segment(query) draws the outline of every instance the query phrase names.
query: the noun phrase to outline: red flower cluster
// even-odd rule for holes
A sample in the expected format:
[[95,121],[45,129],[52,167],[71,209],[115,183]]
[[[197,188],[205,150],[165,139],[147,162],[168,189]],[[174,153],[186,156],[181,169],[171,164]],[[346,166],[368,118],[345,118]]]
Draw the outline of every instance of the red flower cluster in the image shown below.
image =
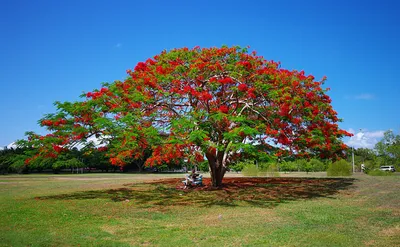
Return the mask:
[[139,62],[134,69],[135,71],[140,72],[140,71],[144,72],[148,70],[146,63],[142,62]]
[[226,114],[230,111],[229,110],[228,106],[224,105],[222,105],[219,107],[219,111]]
[[24,164],[27,165],[29,164],[32,159],[33,158],[27,158],[26,160],[25,158]]
[[47,126],[52,126],[53,125],[53,121],[51,120],[44,120],[40,123],[42,123],[42,125]]
[[287,104],[283,104],[282,106],[281,104],[279,111],[279,115],[285,117],[283,116],[288,116],[289,110],[289,106]]
[[140,108],[141,107],[141,103],[139,102],[140,103],[136,102],[134,102],[129,105],[133,108]]
[[268,135],[274,136],[278,134],[279,132],[276,130],[272,129],[269,127],[267,127],[265,133]]
[[195,154],[195,160],[198,162],[203,162],[204,160],[204,159],[203,155],[197,152]]
[[241,84],[238,86],[238,90],[244,92],[246,92],[248,90],[248,86],[245,84]]
[[166,69],[165,69],[161,66],[157,66],[156,71],[158,73],[162,75],[166,74]]
[[67,120],[63,119],[60,119],[54,122],[54,126],[57,126],[62,125],[67,123]]
[[244,67],[249,70],[249,68],[250,70],[252,66],[250,62],[248,61],[241,61],[236,64]]
[[312,92],[308,92],[306,95],[306,96],[309,100],[313,100],[315,96],[316,95]]
[[96,92],[88,92],[86,95],[87,98],[97,99],[98,98],[104,95],[104,94],[111,95],[111,93],[108,88],[104,88],[103,86],[100,91]]
[[47,126],[59,126],[67,123],[67,120],[63,119],[60,119],[55,121],[49,120],[44,120],[40,123],[42,123],[42,125]]
[[226,78],[219,79],[218,82],[224,85],[227,84],[229,84],[234,83],[233,79],[229,77],[224,77]]
[[255,92],[255,88],[252,88],[248,89],[248,96],[251,98],[255,99],[256,97]]
[[149,166],[158,165],[162,165],[160,164],[167,163],[176,162],[180,160],[183,156],[184,155],[182,151],[185,147],[183,145],[175,144],[167,144],[164,146],[158,146],[153,152],[153,156],[147,159],[145,164]]
[[292,142],[287,138],[287,136],[281,133],[278,138],[278,143],[281,143],[283,145],[288,145]]
[[113,165],[117,166],[121,166],[125,164],[120,158],[116,157],[112,157],[111,159],[110,157],[110,163]]
[[199,99],[203,101],[208,101],[212,99],[213,97],[210,93],[206,92],[202,92],[200,95]]
[[[78,134],[72,137],[73,140],[80,140],[84,138],[85,137],[85,133],[82,133]],[[74,132],[73,133],[74,135]]]
[[60,146],[56,145],[53,144],[52,146],[54,151],[58,153],[60,153],[65,149],[61,147]]
[[108,149],[108,147],[104,146],[102,147],[98,147],[97,150],[101,152],[107,151]]

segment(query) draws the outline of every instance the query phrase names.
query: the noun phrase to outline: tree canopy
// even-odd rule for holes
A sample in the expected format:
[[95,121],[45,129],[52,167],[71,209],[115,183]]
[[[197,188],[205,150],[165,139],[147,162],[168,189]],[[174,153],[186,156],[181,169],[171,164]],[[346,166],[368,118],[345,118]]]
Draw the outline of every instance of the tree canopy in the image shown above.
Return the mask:
[[225,172],[233,161],[246,157],[261,158],[271,155],[282,156],[289,155],[301,157],[319,157],[336,159],[342,156],[346,147],[340,138],[351,135],[338,127],[339,118],[331,105],[331,100],[322,87],[326,77],[319,81],[301,71],[282,69],[279,62],[269,61],[245,48],[236,47],[206,48],[196,47],[192,49],[184,48],[165,51],[143,62],[139,62],[133,70],[127,70],[128,77],[123,81],[103,84],[102,88],[82,95],[84,100],[77,102],[56,102],[57,112],[46,116],[38,122],[52,133],[45,136],[28,133],[29,144],[37,148],[37,154],[25,162],[29,162],[38,157],[55,157],[60,153],[79,144],[92,145],[87,143],[87,139],[96,136],[103,145],[100,149],[108,155],[112,164],[122,166],[133,159],[146,158],[146,164],[152,166],[180,162],[196,163],[208,159],[213,186],[220,186]]
[[384,133],[384,137],[375,145],[375,148],[379,156],[384,158],[386,165],[400,165],[400,135],[395,135],[393,131],[389,130]]

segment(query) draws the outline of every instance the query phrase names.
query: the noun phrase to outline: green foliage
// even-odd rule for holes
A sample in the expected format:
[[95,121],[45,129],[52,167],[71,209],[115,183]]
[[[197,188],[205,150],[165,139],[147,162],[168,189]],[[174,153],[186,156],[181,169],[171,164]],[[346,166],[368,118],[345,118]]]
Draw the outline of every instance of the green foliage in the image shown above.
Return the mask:
[[339,160],[329,165],[328,169],[327,170],[327,175],[330,176],[350,176],[352,173],[352,168],[350,164],[347,161],[343,160]]
[[394,165],[396,169],[399,169],[400,161],[400,135],[396,135],[390,130],[384,133],[384,136],[381,141],[378,142],[375,146],[375,148],[378,154],[381,159],[379,162],[380,164],[378,165]]
[[364,162],[367,160],[373,160],[375,157],[376,156],[374,151],[372,149],[364,148],[359,148],[354,150],[355,157],[359,156],[361,160],[359,161]]
[[268,177],[280,177],[280,176],[277,164],[275,163],[268,163],[268,166],[264,167],[261,167],[259,174],[259,176]]
[[243,170],[243,168],[250,162],[241,161],[237,161],[239,162],[236,162],[230,166],[231,170],[238,172]]
[[258,176],[259,172],[260,172],[259,168],[258,168],[253,164],[250,163],[250,164],[245,165],[242,170],[242,174],[245,176],[250,177],[254,177]]
[[206,160],[202,162],[201,161],[198,165],[198,168],[200,171],[207,172],[209,171],[209,165],[207,160]]
[[8,173],[10,167],[12,163],[11,156],[14,154],[6,150],[0,150],[0,170],[1,174],[4,174]]
[[298,159],[300,160],[296,160],[295,162],[297,165],[298,170],[300,171],[304,171],[308,172],[311,171],[311,167],[309,165],[308,161],[304,159]]
[[11,164],[10,169],[12,171],[18,173],[22,173],[26,171],[27,170],[23,160],[19,159],[17,159]]
[[312,159],[308,162],[311,168],[311,171],[315,172],[324,171],[326,170],[326,167],[324,163],[317,159]]
[[298,169],[297,165],[295,161],[284,161],[280,163],[280,171],[287,172],[293,172],[298,170]]
[[53,164],[52,168],[54,169],[71,168],[81,168],[85,167],[85,164],[76,158],[70,158],[72,159],[62,160],[58,160]]
[[8,172],[25,173],[32,169],[31,168],[26,166],[25,161],[25,160],[30,156],[25,154],[25,151],[30,151],[20,148],[15,148],[17,149],[10,148],[12,149],[8,149],[0,150],[0,170],[1,174],[7,174]]
[[[279,163],[275,160],[272,159],[266,162],[259,162],[258,165],[260,171],[262,170],[265,174],[269,167],[273,164],[277,167],[276,170],[283,172],[293,172],[297,171],[310,172],[315,172],[326,171],[327,167],[328,167],[329,161],[323,162],[317,159],[312,159],[308,161],[304,159],[300,159],[289,161],[285,160]],[[246,165],[254,163],[250,160],[248,161],[244,161],[238,162],[231,166],[234,171],[239,171],[243,170]],[[269,174],[272,175],[274,174]]]
[[245,176],[252,177],[260,176],[265,177],[278,177],[280,176],[277,164],[272,162],[262,162],[257,166],[252,163],[248,163],[244,166],[242,170],[242,174]]
[[373,176],[392,176],[393,174],[392,172],[386,171],[382,171],[378,169],[374,169],[376,170],[369,170],[367,173],[368,175]]
[[64,168],[68,167],[66,166],[64,161],[59,160],[55,162],[54,162],[52,166],[53,170],[59,170],[63,168]]

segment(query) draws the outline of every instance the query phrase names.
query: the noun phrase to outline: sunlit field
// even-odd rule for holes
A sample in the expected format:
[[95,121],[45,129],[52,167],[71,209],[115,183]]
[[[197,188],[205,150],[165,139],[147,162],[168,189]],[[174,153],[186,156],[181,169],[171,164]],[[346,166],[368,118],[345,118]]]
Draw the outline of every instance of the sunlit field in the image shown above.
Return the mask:
[[26,175],[9,175],[0,177],[0,246],[217,246],[400,246],[400,176],[372,177],[361,174],[344,178],[330,178],[324,173],[288,173],[275,178],[245,178],[235,173],[228,174],[224,180],[224,187],[218,191],[209,187],[209,180],[205,178],[206,186],[194,189],[183,190],[181,183],[184,174],[112,174]]

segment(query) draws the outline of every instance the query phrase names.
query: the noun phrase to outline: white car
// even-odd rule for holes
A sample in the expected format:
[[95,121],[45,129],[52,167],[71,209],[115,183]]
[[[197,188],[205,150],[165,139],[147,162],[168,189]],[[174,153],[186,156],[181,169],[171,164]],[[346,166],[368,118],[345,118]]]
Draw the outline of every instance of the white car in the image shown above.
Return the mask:
[[394,166],[381,166],[380,169],[382,171],[388,171],[395,172],[395,170]]

